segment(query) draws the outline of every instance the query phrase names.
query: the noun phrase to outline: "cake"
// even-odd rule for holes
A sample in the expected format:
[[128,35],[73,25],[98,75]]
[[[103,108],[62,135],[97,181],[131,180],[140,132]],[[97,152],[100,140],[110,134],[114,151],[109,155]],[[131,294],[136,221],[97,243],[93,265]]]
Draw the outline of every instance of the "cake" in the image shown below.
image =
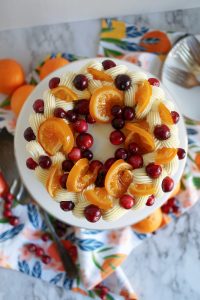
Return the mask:
[[[34,172],[39,182],[43,184],[53,201],[57,201],[61,209],[67,212],[71,211],[76,218],[85,218],[90,222],[97,222],[101,217],[105,221],[111,222],[118,219],[131,210],[135,211],[154,204],[166,193],[170,193],[174,187],[174,182],[173,178],[179,166],[179,160],[184,158],[185,151],[179,147],[179,138],[178,127],[179,115],[174,109],[173,103],[169,101],[157,78],[150,78],[143,72],[132,72],[124,65],[117,65],[114,61],[106,59],[101,62],[98,60],[92,61],[86,65],[78,72],[71,72],[65,73],[60,77],[54,77],[50,79],[48,89],[44,91],[41,99],[36,99],[33,105],[33,111],[29,117],[29,127],[25,129],[24,136],[26,142],[26,148],[30,156],[26,162],[27,167]],[[91,132],[96,126],[101,126],[101,128],[112,128],[106,143],[107,147],[114,147],[113,156],[104,160],[96,159],[93,150],[95,146],[95,141],[101,144],[101,138],[96,132],[94,137]],[[96,149],[99,158],[104,151]],[[106,157],[106,153],[103,153],[102,157]]]

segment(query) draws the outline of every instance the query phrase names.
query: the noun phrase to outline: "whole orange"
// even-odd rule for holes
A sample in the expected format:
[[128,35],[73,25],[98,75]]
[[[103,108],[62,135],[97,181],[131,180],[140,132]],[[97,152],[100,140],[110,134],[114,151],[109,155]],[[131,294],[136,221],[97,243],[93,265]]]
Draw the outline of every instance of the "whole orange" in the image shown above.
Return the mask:
[[150,215],[146,218],[139,222],[133,225],[132,224],[133,229],[139,232],[140,233],[150,233],[158,229],[160,226],[162,222],[163,216],[160,208],[158,208]]
[[40,67],[39,72],[40,70],[40,78],[41,80],[45,78],[48,75],[54,71],[60,68],[69,63],[70,62],[66,59],[61,57],[55,57],[57,58],[53,58],[46,60],[46,62]]
[[11,100],[11,108],[13,112],[14,112],[16,116],[18,116],[24,103],[28,97],[31,92],[32,92],[35,87],[36,86],[32,85],[26,84],[28,85],[24,85],[16,89],[12,95]]
[[24,72],[22,66],[16,61],[12,59],[0,59],[0,93],[3,93],[8,95],[12,94],[13,91],[24,83],[25,78],[24,76]]

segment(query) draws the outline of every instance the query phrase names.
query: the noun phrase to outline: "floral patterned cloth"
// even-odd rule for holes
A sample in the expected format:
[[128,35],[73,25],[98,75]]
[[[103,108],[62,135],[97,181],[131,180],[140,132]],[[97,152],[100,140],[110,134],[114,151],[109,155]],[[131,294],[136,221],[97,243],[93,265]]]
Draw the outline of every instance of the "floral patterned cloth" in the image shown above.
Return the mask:
[[[14,214],[20,217],[20,224],[16,227],[11,227],[0,212],[0,266],[17,270],[32,276],[77,292],[95,299],[101,296],[101,286],[95,289],[96,285],[100,283],[110,288],[106,300],[119,299],[138,299],[120,265],[133,249],[150,235],[136,233],[130,226],[119,230],[105,231],[80,229],[64,225],[53,218],[51,219],[58,231],[62,231],[62,240],[66,249],[71,255],[80,270],[80,277],[75,280],[69,279],[64,271],[54,243],[51,239],[45,243],[40,237],[47,229],[39,208],[36,203],[31,202],[23,207],[15,202]],[[102,21],[102,29],[99,50],[99,54],[128,60],[141,66],[151,72],[158,74],[165,55],[170,50],[171,46],[182,34],[176,33],[166,33],[155,30],[153,31],[145,27],[138,28],[119,20],[112,20],[108,19]],[[195,204],[200,195],[200,123],[189,119],[185,119],[189,142],[189,152],[185,171],[181,183],[182,192],[178,195],[179,209],[178,213],[162,214],[166,224],[172,219],[177,217],[190,207]],[[0,128],[6,127],[10,132],[14,133],[15,119],[9,108],[9,99],[2,99],[0,106]],[[50,265],[45,265],[34,255],[27,251],[26,244],[32,242],[41,246],[52,259]],[[28,81],[37,84],[39,80],[38,73],[40,68],[38,67],[28,77]],[[64,53],[59,53],[47,57],[46,59],[56,56],[62,56],[72,61],[80,58]]]

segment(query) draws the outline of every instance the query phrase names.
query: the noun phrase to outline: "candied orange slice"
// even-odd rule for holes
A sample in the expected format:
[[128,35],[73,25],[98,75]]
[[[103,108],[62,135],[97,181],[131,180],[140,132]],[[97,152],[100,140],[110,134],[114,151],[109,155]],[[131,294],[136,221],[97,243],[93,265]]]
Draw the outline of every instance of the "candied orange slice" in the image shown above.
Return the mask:
[[169,110],[163,103],[159,103],[158,108],[158,110],[161,120],[168,125],[172,125],[174,124],[171,114]]
[[170,162],[176,155],[177,153],[177,149],[173,148],[164,148],[166,147],[159,149],[156,151],[156,155],[155,162],[159,164],[166,164]]
[[131,130],[131,131],[127,136],[125,142],[125,146],[128,147],[128,145],[132,142],[134,142],[138,144],[140,151],[142,154],[146,153],[151,152],[155,149],[155,145],[154,142],[153,137],[149,132],[142,128],[141,128],[133,123],[129,125],[129,130]]
[[74,100],[78,100],[78,98],[76,94],[70,89],[64,86],[59,86],[51,90],[52,94],[57,98],[58,98],[67,102],[70,102]]
[[40,126],[38,132],[38,140],[41,145],[44,149],[49,155],[54,155],[60,150],[62,150],[66,154],[70,152],[73,147],[74,143],[74,139],[72,131],[68,124],[63,120],[61,119],[52,117],[43,122]]
[[61,172],[59,165],[56,164],[51,167],[50,170],[47,180],[46,185],[47,190],[51,197],[54,197],[56,192],[58,189],[60,185],[59,180],[62,173]]
[[124,99],[123,93],[114,87],[108,86],[103,86],[103,87],[96,89],[91,98],[89,107],[91,116],[96,120],[103,123],[107,123],[111,121],[112,116],[111,114],[111,110],[112,106],[117,104],[119,105],[123,105],[123,97]]
[[152,87],[148,81],[149,80],[144,80],[142,84],[139,85],[135,96],[135,101],[137,105],[137,112],[138,114],[142,113],[147,106],[149,104],[152,93]]
[[147,121],[145,120],[138,120],[135,122],[130,122],[126,123],[125,128],[129,130],[130,131],[132,131],[132,127],[133,129],[132,125],[135,126],[137,126],[146,130],[147,132],[149,129],[149,125]]
[[84,191],[84,195],[87,200],[91,203],[98,206],[98,207],[102,209],[107,210],[113,207],[113,202],[111,198],[107,192],[105,188],[95,188],[92,190],[88,190]]
[[88,72],[92,75],[94,76],[92,77],[96,80],[111,82],[113,82],[113,81],[112,77],[108,74],[107,74],[103,71],[95,70],[97,69],[92,68],[88,67],[90,68],[87,68]]
[[144,196],[151,195],[155,193],[155,188],[153,184],[132,184],[129,186],[129,190],[128,190],[132,195],[137,196]]
[[67,189],[71,192],[80,192],[85,188],[91,184],[95,182],[97,176],[98,170],[98,168],[95,169],[91,171],[89,168],[89,163],[88,159],[84,158],[83,158],[79,160],[78,160],[69,173],[67,180]]
[[127,191],[128,187],[132,181],[133,176],[131,171],[130,170],[132,169],[131,165],[125,162],[121,159],[119,159],[111,166],[106,175],[105,180],[105,187],[107,192],[112,196],[117,198],[121,196]]

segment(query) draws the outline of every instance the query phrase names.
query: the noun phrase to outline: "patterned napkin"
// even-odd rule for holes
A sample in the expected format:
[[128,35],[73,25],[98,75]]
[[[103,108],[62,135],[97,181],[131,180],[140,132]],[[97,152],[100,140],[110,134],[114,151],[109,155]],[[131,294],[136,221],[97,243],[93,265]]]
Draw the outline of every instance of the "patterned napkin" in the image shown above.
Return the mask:
[[[130,226],[119,230],[105,231],[80,229],[68,226],[52,218],[57,232],[61,237],[66,250],[70,253],[80,270],[80,277],[75,280],[69,279],[65,273],[54,243],[50,238],[46,243],[42,239],[47,229],[37,204],[31,202],[27,206],[22,206],[14,202],[15,207],[13,210],[14,214],[20,217],[20,224],[14,228],[10,226],[0,211],[0,266],[17,270],[27,274],[47,281],[82,294],[82,297],[87,296],[97,299],[98,297],[109,300],[116,299],[138,299],[120,265],[135,247],[151,234],[137,234]],[[151,72],[158,74],[165,56],[173,43],[182,35],[178,33],[166,33],[158,31],[153,31],[145,27],[138,28],[121,20],[102,20],[102,29],[98,55],[103,55],[125,59],[136,63]],[[199,197],[200,193],[200,123],[185,118],[189,141],[189,152],[185,171],[181,183],[181,192],[178,196],[177,204],[178,210],[174,212],[168,211],[168,215],[163,213],[163,220],[167,222],[177,217],[190,207],[195,204]],[[5,127],[14,134],[15,119],[9,108],[9,99],[4,99],[0,106],[0,128]],[[39,258],[27,251],[27,245],[32,242],[44,249],[45,253],[51,257],[51,262],[46,265]],[[63,53],[59,53],[47,57],[46,59],[56,56],[62,56],[72,61],[80,58]],[[28,78],[29,82],[37,84],[39,67]],[[152,53],[140,52],[147,51]]]

